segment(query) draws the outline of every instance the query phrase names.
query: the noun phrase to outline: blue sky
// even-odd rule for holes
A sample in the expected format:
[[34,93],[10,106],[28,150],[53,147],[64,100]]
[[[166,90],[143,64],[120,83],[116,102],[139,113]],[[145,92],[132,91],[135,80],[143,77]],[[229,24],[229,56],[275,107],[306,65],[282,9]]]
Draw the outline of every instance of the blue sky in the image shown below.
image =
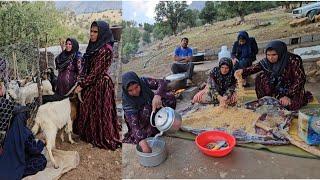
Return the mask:
[[[146,22],[150,24],[152,24],[156,21],[154,19],[155,14],[154,10],[156,5],[159,1],[160,0],[132,0],[130,1],[124,1],[122,2],[123,14],[123,18],[128,21],[129,20],[133,20],[137,22],[138,23],[142,23]],[[191,4],[192,1],[188,0],[187,3],[187,4]]]

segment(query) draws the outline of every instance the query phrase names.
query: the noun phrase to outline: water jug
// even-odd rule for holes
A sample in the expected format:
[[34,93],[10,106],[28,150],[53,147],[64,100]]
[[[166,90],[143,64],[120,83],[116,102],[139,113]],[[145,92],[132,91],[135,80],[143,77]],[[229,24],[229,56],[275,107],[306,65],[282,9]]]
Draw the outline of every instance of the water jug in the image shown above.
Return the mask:
[[231,53],[228,51],[227,46],[223,46],[222,45],[221,50],[218,54],[218,58],[219,60],[224,57],[229,58],[231,58]]
[[157,112],[152,112],[151,116],[150,117],[150,124],[154,127],[155,127],[161,132],[167,132],[165,131],[173,132],[179,130],[180,126],[181,128],[182,119],[180,114],[178,113],[173,109],[169,107],[163,107]]

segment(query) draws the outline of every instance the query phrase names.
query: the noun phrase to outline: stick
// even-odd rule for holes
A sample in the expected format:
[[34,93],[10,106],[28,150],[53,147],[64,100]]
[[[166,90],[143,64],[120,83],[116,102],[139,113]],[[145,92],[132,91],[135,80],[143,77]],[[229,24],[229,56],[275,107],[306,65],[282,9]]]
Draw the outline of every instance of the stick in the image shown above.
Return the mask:
[[42,103],[42,91],[41,87],[40,72],[40,37],[38,37],[38,48],[37,46],[38,54],[38,63],[36,63],[37,65],[37,74],[36,72],[37,76],[37,85],[38,89],[39,101],[40,106]]

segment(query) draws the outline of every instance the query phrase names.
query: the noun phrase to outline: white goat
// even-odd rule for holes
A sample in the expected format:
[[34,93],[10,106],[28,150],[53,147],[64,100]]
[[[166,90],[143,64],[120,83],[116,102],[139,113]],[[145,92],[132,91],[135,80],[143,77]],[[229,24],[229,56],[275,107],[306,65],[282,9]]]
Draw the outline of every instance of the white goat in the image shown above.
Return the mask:
[[[37,83],[31,83],[31,84],[24,86],[26,87],[21,87],[19,90],[19,100],[18,100],[21,105],[25,105],[32,102],[34,99],[34,98],[39,96]],[[54,93],[52,89],[52,86],[49,80],[43,80],[42,83],[42,89],[43,95],[53,95]]]
[[[43,131],[45,135],[46,139],[46,147],[48,151],[49,156],[55,168],[59,168],[59,167],[52,154],[52,149],[56,148],[55,147],[55,141],[58,130],[63,128],[65,125],[65,131],[68,135],[68,138],[71,144],[75,143],[72,139],[71,135],[72,133],[72,121],[71,117],[72,111],[72,104],[69,98],[60,101],[50,102],[40,106],[38,110],[37,114],[35,118],[35,123],[32,129],[33,134],[36,135],[39,130],[40,126]],[[62,139],[64,137],[62,136],[61,136]],[[63,135],[63,131],[62,134]]]

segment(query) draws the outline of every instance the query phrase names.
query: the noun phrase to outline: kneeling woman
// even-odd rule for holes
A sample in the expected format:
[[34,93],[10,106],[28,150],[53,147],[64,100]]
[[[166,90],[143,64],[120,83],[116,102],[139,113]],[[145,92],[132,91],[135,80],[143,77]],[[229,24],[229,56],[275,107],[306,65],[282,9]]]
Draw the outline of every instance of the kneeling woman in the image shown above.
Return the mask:
[[219,62],[219,67],[214,67],[213,69],[210,73],[206,87],[195,95],[192,101],[194,103],[203,103],[218,104],[222,106],[230,105],[234,105],[235,104],[237,99],[236,96],[235,90],[236,86],[236,80],[234,77],[233,72],[233,64],[231,59],[227,58],[221,58]]
[[45,145],[44,141],[40,140],[36,140],[31,131],[31,130],[26,127],[26,123],[29,116],[28,112],[26,107],[21,106],[17,106],[12,102],[0,96],[0,117],[1,131],[6,133],[0,136],[0,179],[22,179],[23,177],[35,174],[39,171],[41,171],[45,169],[47,162],[45,156],[41,153],[44,149]]
[[[172,108],[176,108],[176,100],[174,95],[166,92],[167,81],[160,79],[155,79],[143,77],[139,78],[135,72],[128,72],[122,75],[123,90],[122,97],[123,108],[125,116],[125,121],[128,128],[128,132],[124,136],[123,142],[126,143],[138,144],[141,140],[155,135],[160,132],[156,128],[151,126],[150,121],[150,116],[153,111],[162,106],[167,106]],[[156,90],[155,93],[151,90]]]
[[301,57],[295,54],[293,54],[287,51],[287,47],[285,43],[280,41],[272,41],[267,45],[266,50],[266,57],[258,63],[253,65],[253,66],[238,70],[234,74],[238,76],[242,75],[244,77],[260,72],[262,72],[256,76],[255,83],[255,88],[258,100],[259,99],[265,96],[271,96],[279,99],[281,104],[289,110],[297,110],[308,103],[312,98],[311,92],[305,92],[304,86],[306,81],[306,77],[303,66]]

